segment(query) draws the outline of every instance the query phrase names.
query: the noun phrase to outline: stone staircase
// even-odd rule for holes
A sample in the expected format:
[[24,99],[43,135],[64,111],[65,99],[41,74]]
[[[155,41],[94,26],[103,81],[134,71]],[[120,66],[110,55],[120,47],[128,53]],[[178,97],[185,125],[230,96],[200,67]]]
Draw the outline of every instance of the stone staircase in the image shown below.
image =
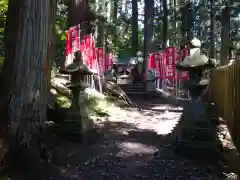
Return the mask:
[[145,94],[145,90],[144,85],[143,83],[138,83],[136,84],[129,84],[119,85],[126,93],[127,95],[132,96],[140,96]]

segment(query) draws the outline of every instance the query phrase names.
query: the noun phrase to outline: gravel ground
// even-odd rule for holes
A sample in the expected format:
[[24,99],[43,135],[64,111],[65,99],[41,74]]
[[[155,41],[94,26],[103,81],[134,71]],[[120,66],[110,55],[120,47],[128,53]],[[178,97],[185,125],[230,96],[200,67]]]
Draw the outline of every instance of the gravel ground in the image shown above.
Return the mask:
[[87,140],[81,145],[74,143],[66,143],[58,149],[59,156],[58,160],[58,164],[69,179],[75,180],[119,180],[117,179],[126,180],[156,179],[171,180],[188,180],[233,179],[238,179],[232,174],[227,174],[220,177],[216,177],[218,168],[218,163],[214,157],[201,152],[195,152],[186,149],[184,155],[176,153],[174,144],[172,143],[173,137],[173,131],[178,122],[181,115],[181,108],[174,108],[167,104],[148,104],[147,102],[154,101],[149,99],[142,102],[136,102],[144,107],[142,113],[133,108],[123,110],[117,109],[111,109],[111,116],[106,120],[102,120],[98,122],[99,132],[95,139],[90,141]]

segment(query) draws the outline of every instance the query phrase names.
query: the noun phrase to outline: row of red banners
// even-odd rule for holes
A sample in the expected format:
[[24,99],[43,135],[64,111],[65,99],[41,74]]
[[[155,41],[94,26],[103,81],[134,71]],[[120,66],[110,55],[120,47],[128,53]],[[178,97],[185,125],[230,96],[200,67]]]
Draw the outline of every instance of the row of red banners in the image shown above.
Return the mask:
[[160,79],[166,78],[167,79],[175,79],[175,78],[183,80],[187,80],[188,78],[188,72],[177,72],[176,69],[176,63],[180,61],[183,58],[189,55],[189,50],[186,48],[182,50],[181,49],[180,53],[176,47],[168,47],[162,52],[156,52],[149,55],[148,64],[148,68],[153,70],[156,74],[156,77]]
[[[80,25],[70,27],[66,34],[66,46],[65,57],[66,55],[65,67],[73,62],[74,57],[74,53],[79,49],[82,53],[83,62],[92,70],[94,70],[102,74],[109,70],[112,66],[113,60],[113,55],[106,53],[102,47],[95,47],[95,41],[93,35],[88,35],[84,36],[82,40],[80,40]],[[180,53],[176,47],[167,47],[164,52],[156,52],[149,55],[148,64],[148,68],[153,70],[156,72],[156,76],[160,79],[166,78],[168,79],[172,79],[176,78],[184,80],[188,80],[188,72],[176,72],[176,63],[181,59],[188,55],[189,55],[189,49],[183,49]]]
[[79,25],[69,28],[69,29],[66,33],[66,42],[65,57],[66,55],[65,67],[73,62],[74,57],[74,53],[78,50],[82,51],[82,55],[83,63],[88,66],[91,70],[95,70],[98,72],[102,73],[106,72],[109,68],[111,68],[113,62],[113,58],[111,54],[106,53],[102,47],[95,47],[95,41],[93,36],[92,35],[88,35],[84,36],[82,40],[80,40],[80,25]]

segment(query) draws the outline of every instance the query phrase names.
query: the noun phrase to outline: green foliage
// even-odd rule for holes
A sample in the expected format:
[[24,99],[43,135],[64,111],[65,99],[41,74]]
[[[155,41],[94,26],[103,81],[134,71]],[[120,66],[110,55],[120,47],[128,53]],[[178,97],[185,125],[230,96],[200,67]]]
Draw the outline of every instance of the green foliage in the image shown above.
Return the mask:
[[0,65],[3,65],[4,61],[4,57],[2,56],[0,56]]
[[1,12],[7,12],[8,8],[8,0],[1,0],[0,3],[0,8]]
[[69,108],[71,104],[71,101],[68,97],[60,95],[57,95],[56,99],[57,101],[58,106],[60,107]]
[[6,21],[6,16],[8,8],[8,0],[1,0],[0,3],[0,64],[1,66],[4,62],[4,45],[3,41],[4,33],[4,25]]
[[57,9],[56,26],[55,24],[57,40],[56,47],[57,50],[56,55],[56,59],[62,59],[63,55],[64,57],[65,47],[66,34],[67,26],[67,6],[63,4],[58,4]]

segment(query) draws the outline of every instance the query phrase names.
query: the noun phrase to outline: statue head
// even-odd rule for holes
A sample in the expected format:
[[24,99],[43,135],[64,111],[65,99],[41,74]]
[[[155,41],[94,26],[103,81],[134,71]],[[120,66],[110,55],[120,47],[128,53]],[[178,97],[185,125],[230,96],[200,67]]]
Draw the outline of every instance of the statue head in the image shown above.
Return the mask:
[[136,57],[141,57],[142,55],[141,51],[138,51],[136,55],[138,56]]
[[190,43],[190,48],[201,48],[202,43],[201,42],[200,40],[194,37],[190,42],[189,45]]
[[82,54],[80,50],[77,50],[74,54],[75,58],[80,60],[81,58],[82,60]]

